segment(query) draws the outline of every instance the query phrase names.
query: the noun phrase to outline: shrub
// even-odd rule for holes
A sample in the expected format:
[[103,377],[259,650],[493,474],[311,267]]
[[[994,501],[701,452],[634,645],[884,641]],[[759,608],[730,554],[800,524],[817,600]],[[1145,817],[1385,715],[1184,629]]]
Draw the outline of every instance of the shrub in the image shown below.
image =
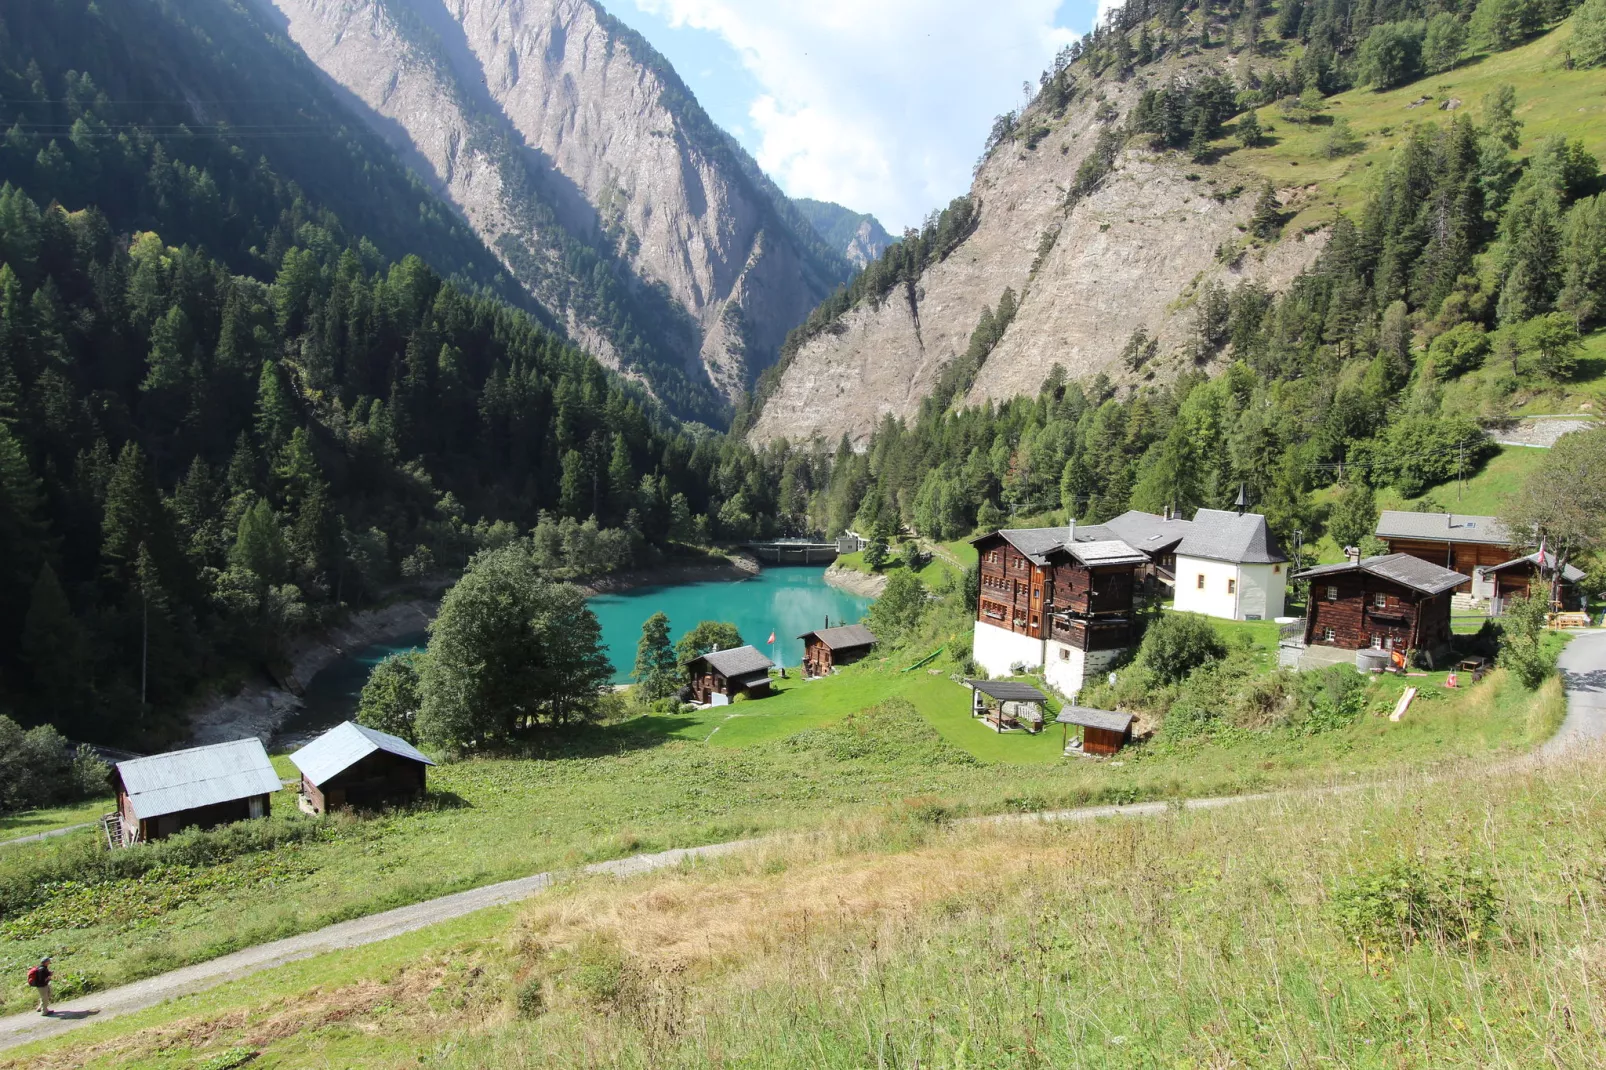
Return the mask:
[[1573,35],[1569,44],[1569,51],[1575,66],[1590,67],[1606,62],[1606,0],[1585,0],[1573,16]]
[[1434,868],[1402,859],[1354,876],[1340,884],[1333,892],[1329,905],[1335,922],[1343,933],[1366,950],[1386,947],[1407,948],[1424,939],[1464,946],[1474,946],[1486,940],[1495,928],[1500,908],[1500,896],[1492,879],[1466,862],[1446,863]]
[[1305,734],[1314,735],[1353,724],[1363,712],[1367,693],[1367,684],[1364,678],[1349,665],[1336,665],[1319,672],[1301,674],[1299,679],[1303,712],[1301,727]]
[[1340,118],[1334,121],[1323,140],[1322,151],[1328,159],[1336,159],[1359,152],[1365,147],[1365,140],[1353,131],[1348,120]]
[[1488,335],[1481,325],[1464,321],[1437,335],[1429,345],[1428,351],[1436,373],[1442,378],[1455,378],[1481,365],[1489,350]]
[[527,1020],[539,1017],[545,1010],[545,997],[544,984],[541,977],[537,976],[527,980],[520,985],[515,995],[515,1009],[518,1017]]
[[66,739],[52,726],[44,725],[25,731],[8,717],[0,714],[0,813],[60,805],[109,793],[107,765],[88,747],[70,748]]
[[1422,72],[1422,48],[1426,24],[1419,21],[1400,21],[1374,25],[1357,53],[1357,73],[1361,82],[1379,89],[1389,88],[1416,79]]
[[1139,650],[1138,660],[1163,683],[1174,683],[1183,679],[1205,664],[1225,657],[1227,653],[1225,645],[1209,620],[1201,615],[1188,613],[1166,613],[1150,624]]
[[1549,600],[1541,592],[1511,599],[1506,604],[1506,612],[1501,621],[1502,636],[1498,663],[1509,670],[1528,690],[1536,689],[1556,671],[1557,655],[1545,647],[1544,634],[1550,609]]
[[362,690],[356,718],[359,724],[398,736],[411,744],[417,741],[415,722],[420,703],[419,688],[419,670],[421,661],[426,655],[421,651],[407,651],[387,657],[374,668]]

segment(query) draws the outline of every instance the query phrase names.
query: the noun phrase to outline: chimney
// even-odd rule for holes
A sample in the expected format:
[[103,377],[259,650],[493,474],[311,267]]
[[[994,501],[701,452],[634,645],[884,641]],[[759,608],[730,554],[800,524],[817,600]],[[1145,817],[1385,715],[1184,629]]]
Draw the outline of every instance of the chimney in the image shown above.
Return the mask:
[[1077,521],[1073,516],[1068,523],[1066,545],[1074,544],[1075,538]]
[[1358,546],[1345,546],[1344,553],[1351,564],[1357,564],[1361,559],[1361,552]]

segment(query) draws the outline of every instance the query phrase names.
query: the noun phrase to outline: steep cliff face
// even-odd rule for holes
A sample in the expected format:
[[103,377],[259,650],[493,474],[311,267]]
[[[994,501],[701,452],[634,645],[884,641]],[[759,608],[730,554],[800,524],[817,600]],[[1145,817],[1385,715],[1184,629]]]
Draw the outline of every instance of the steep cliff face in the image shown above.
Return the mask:
[[278,8],[289,34],[327,75],[361,102],[374,125],[401,146],[528,287],[565,319],[578,338],[614,366],[640,376],[686,414],[702,415],[735,396],[772,360],[785,336],[845,275],[845,261],[827,254],[784,198],[706,117],[667,64],[641,40],[588,0],[259,0]]
[[[947,365],[965,352],[984,309],[995,308],[1007,288],[1019,301],[1014,320],[982,366],[965,400],[971,403],[1036,391],[1056,363],[1074,378],[1105,371],[1118,380],[1165,373],[1177,367],[1194,318],[1191,296],[1214,279],[1229,288],[1252,276],[1274,291],[1286,285],[1319,251],[1322,236],[1291,237],[1226,264],[1217,249],[1241,241],[1260,182],[1221,166],[1198,166],[1177,155],[1124,150],[1098,190],[1067,208],[1067,192],[1104,126],[1096,115],[1123,114],[1138,101],[1144,81],[1102,84],[1098,95],[1084,95],[1028,149],[1026,139],[1003,143],[983,164],[969,193],[981,219],[972,234],[946,257],[928,267],[912,286],[896,288],[880,303],[862,303],[800,347],[789,362],[749,434],[756,441],[819,437],[864,443],[880,419],[913,417]],[[1138,327],[1159,339],[1159,359],[1135,374],[1118,366],[1122,347]]]

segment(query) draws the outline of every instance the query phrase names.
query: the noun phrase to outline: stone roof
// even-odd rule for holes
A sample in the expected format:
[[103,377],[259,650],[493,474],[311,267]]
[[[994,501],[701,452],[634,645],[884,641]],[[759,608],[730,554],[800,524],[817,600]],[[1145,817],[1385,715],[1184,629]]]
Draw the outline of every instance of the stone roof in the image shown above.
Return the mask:
[[[1191,522],[1178,518],[1168,518],[1137,510],[1130,510],[1107,522],[1087,529],[1090,538],[1118,538],[1134,548],[1151,555],[1164,553],[1177,545],[1188,533],[1192,526]],[[1109,534],[1093,534],[1101,529]],[[1083,533],[1079,528],[1078,537]]]
[[833,651],[873,645],[877,642],[875,635],[863,624],[855,624],[821,629],[805,633],[797,638],[804,639],[813,636],[820,640],[825,646]]
[[707,653],[693,661],[702,660],[718,673],[728,678],[740,678],[768,672],[773,666],[773,662],[761,652],[751,645]]
[[1047,528],[1023,528],[1001,529],[970,540],[974,544],[995,536],[1001,536],[1036,565],[1046,565],[1048,556],[1053,550],[1064,544],[1067,533],[1067,527],[1051,527]]
[[115,767],[136,817],[141,820],[275,792],[283,786],[260,740],[253,738],[193,748],[120,762]]
[[1393,582],[1427,595],[1435,595],[1455,588],[1467,582],[1467,576],[1403,553],[1376,556],[1360,560],[1320,566],[1303,571],[1292,578],[1296,580],[1316,579],[1355,572],[1364,572]]
[[1240,564],[1282,563],[1288,560],[1268,526],[1263,515],[1201,508],[1196,513],[1186,534],[1176,549],[1177,555]]
[[1138,565],[1146,563],[1149,559],[1146,555],[1119,539],[1083,542],[1079,540],[1062,548],[1084,565],[1090,567],[1121,565]]
[[[1536,566],[1543,572],[1553,573],[1557,566],[1558,560],[1555,554],[1547,551],[1541,556],[1539,552],[1484,568],[1485,574],[1497,573],[1524,564]],[[1585,579],[1585,573],[1571,564],[1565,564],[1562,570],[1564,582],[1577,583]]]
[[1428,513],[1388,510],[1381,514],[1376,530],[1378,538],[1398,538],[1447,542],[1510,545],[1512,541],[1504,524],[1496,517],[1465,514],[1441,513]]
[[1070,724],[1123,733],[1129,729],[1135,718],[1131,714],[1078,706],[1066,705],[1055,719],[1056,723]]

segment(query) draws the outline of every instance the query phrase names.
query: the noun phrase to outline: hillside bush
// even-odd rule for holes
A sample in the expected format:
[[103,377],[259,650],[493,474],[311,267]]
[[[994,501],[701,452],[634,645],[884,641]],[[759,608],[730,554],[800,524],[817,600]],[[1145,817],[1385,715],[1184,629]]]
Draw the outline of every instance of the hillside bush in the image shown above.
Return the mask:
[[1573,15],[1573,34],[1569,44],[1569,53],[1574,64],[1581,67],[1594,67],[1606,62],[1606,0],[1586,0]]
[[1536,689],[1555,673],[1557,661],[1557,654],[1548,648],[1544,640],[1550,609],[1548,594],[1541,591],[1509,599],[1505,604],[1505,613],[1500,622],[1502,632],[1498,663],[1509,670],[1528,690]]
[[397,736],[412,744],[417,742],[416,722],[420,701],[420,668],[427,655],[424,651],[408,651],[386,657],[373,669],[360,694],[356,720],[359,724]]
[[1428,354],[1432,360],[1435,373],[1442,378],[1455,378],[1481,365],[1489,350],[1488,334],[1480,324],[1463,322],[1436,336],[1429,345]]
[[20,811],[60,805],[109,794],[109,767],[88,747],[71,748],[64,737],[52,726],[44,725],[25,731],[10,718],[0,713],[0,813]]
[[1139,649],[1138,661],[1163,683],[1178,682],[1206,664],[1226,657],[1228,650],[1208,618],[1194,613],[1165,613],[1149,625]]
[[1412,20],[1378,24],[1373,27],[1357,53],[1357,75],[1360,82],[1380,90],[1393,87],[1416,79],[1422,74],[1422,48],[1426,26],[1421,21]]
[[1483,943],[1494,933],[1501,909],[1501,898],[1494,879],[1467,861],[1451,861],[1432,866],[1416,861],[1397,859],[1342,881],[1332,891],[1329,910],[1337,926],[1349,938],[1366,950],[1410,947],[1422,940],[1469,947]]

